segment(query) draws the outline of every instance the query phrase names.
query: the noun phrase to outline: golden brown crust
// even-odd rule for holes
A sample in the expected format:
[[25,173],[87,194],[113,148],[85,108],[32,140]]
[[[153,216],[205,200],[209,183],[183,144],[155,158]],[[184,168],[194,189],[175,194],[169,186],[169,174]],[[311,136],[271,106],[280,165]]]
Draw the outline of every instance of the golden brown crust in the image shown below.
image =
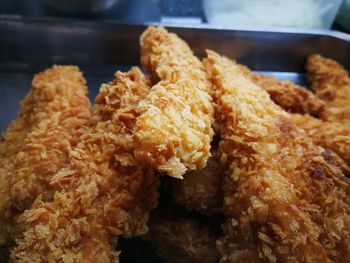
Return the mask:
[[86,126],[90,125],[90,105],[87,95],[86,82],[78,68],[73,66],[53,66],[53,67],[37,74],[32,83],[32,88],[24,100],[18,117],[9,127],[5,134],[2,143],[3,156],[1,161],[0,206],[0,224],[1,232],[0,239],[2,244],[14,239],[13,235],[20,231],[20,226],[16,223],[16,219],[25,209],[29,209],[36,198],[40,195],[42,199],[48,200],[52,198],[53,188],[49,183],[52,176],[59,170],[68,165],[70,150],[76,145]]
[[[75,95],[85,96],[87,93],[86,82],[77,66],[60,66],[56,65],[51,68],[42,72],[37,73],[34,77],[31,89],[21,103],[21,108],[16,120],[10,124],[0,143],[0,159],[17,153],[22,146],[22,143],[18,143],[24,141],[28,133],[34,128],[38,126],[42,119],[46,119],[56,111],[55,102],[59,99],[58,94],[62,95],[63,98]],[[88,107],[86,99],[83,99],[81,107]],[[77,88],[76,93],[72,92],[75,89],[69,90],[69,94],[65,94],[65,90],[73,88]],[[57,105],[57,112],[64,106]]]
[[306,66],[308,72],[308,76],[313,90],[315,90],[317,96],[318,96],[326,102],[325,110],[321,114],[321,118],[326,121],[335,122],[339,122],[348,127],[350,127],[350,80],[348,72],[343,67],[333,60],[325,58],[317,54],[313,54],[308,58]]
[[169,189],[174,202],[184,207],[189,211],[196,211],[205,215],[213,215],[222,213],[223,194],[222,189],[222,179],[224,175],[224,171],[220,164],[218,152],[214,152],[212,156],[209,159],[205,168],[199,170],[186,173],[183,180],[180,180],[169,178]]
[[313,115],[317,115],[323,110],[325,103],[310,91],[302,87],[297,85],[290,81],[282,81],[278,80],[271,76],[261,75],[255,74],[248,68],[242,65],[238,65],[239,70],[241,71],[244,76],[254,83],[262,88],[269,93],[271,99],[277,104],[287,111],[295,113],[307,113]]
[[153,213],[149,225],[149,230],[147,237],[156,247],[160,256],[167,262],[172,263],[216,263],[219,259],[219,255],[216,246],[217,235],[210,228],[210,226],[197,220],[188,215],[175,212],[166,214],[162,213]]
[[149,81],[136,67],[127,73],[116,72],[116,80],[102,85],[93,110],[95,123],[82,137],[77,147],[70,152],[70,166],[58,172],[51,180],[51,184],[62,190],[56,192],[52,202],[37,202],[32,209],[26,211],[21,218],[26,228],[23,239],[18,240],[18,245],[13,251],[11,257],[15,262],[115,262],[118,258],[118,253],[113,251],[111,244],[112,237],[122,235],[127,237],[144,234],[147,229],[148,212],[156,206],[158,195],[157,191],[158,177],[154,170],[138,165],[132,154],[135,144],[133,128],[138,115],[136,111],[137,103],[147,95],[150,89]]
[[292,114],[291,113],[291,117],[294,123],[304,130],[305,130],[308,136],[312,139],[314,143],[323,147],[331,150],[339,156],[347,164],[341,165],[345,171],[343,172],[349,173],[350,161],[350,129],[347,127],[339,123],[326,122],[308,115]]
[[209,94],[210,84],[200,62],[192,53],[188,45],[174,34],[169,33],[163,28],[149,27],[142,35],[140,40],[141,46],[141,61],[143,66],[159,78],[160,82],[153,87],[149,95],[139,104],[137,111],[141,114],[137,119],[135,130],[139,145],[135,152],[136,159],[150,164],[159,171],[167,173],[172,176],[181,178],[187,169],[192,170],[199,169],[204,167],[210,155],[210,144],[213,134],[211,126],[213,119],[213,108]]
[[220,129],[221,140],[220,147],[222,153],[221,158],[230,170],[223,183],[225,196],[223,209],[228,219],[224,225],[224,236],[218,244],[222,262],[342,262],[350,257],[349,237],[350,231],[349,217],[350,211],[349,182],[334,163],[326,150],[313,144],[303,131],[294,125],[286,112],[272,102],[266,92],[238,74],[231,74],[237,70],[235,65],[228,59],[220,56],[214,52],[208,50],[208,59],[204,62],[215,86],[213,98],[216,104],[216,121]]

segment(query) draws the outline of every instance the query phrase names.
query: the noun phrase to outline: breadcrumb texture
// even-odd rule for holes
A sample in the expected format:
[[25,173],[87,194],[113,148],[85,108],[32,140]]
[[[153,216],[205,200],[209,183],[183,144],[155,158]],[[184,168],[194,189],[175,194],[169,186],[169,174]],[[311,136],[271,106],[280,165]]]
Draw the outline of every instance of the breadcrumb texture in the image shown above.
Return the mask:
[[296,127],[285,111],[271,101],[266,92],[238,74],[234,74],[236,66],[230,60],[209,50],[205,64],[215,86],[214,100],[216,104],[216,118],[222,139],[220,145],[222,162],[228,167],[229,171],[223,182],[225,196],[224,209],[227,219],[224,225],[224,237],[217,243],[221,255],[221,262],[347,262],[350,257],[350,217],[349,182],[333,161],[328,151],[312,143],[302,130]]
[[[308,115],[292,114],[291,116],[293,121],[301,128],[305,130],[307,134],[314,142],[314,143],[323,147],[331,150],[335,153],[342,159],[346,162],[348,168],[350,165],[350,130],[349,128],[338,123],[326,122]],[[349,168],[346,169],[349,173]]]
[[223,200],[222,181],[224,173],[224,170],[220,164],[219,156],[219,152],[214,152],[209,159],[205,168],[195,171],[191,171],[185,174],[183,180],[178,180],[174,178],[169,178],[169,189],[174,202],[184,207],[189,211],[194,211],[206,215],[211,215],[220,214],[222,211]]
[[209,228],[210,226],[188,215],[175,212],[163,213],[153,213],[150,220],[149,227],[150,228],[147,237],[156,247],[161,258],[170,263],[216,263],[219,259],[219,254],[216,248],[216,244],[217,234]]
[[39,196],[46,201],[52,199],[54,188],[49,184],[50,180],[55,173],[68,165],[71,148],[76,146],[77,142],[90,123],[90,105],[87,95],[86,82],[78,68],[74,66],[53,66],[53,67],[35,75],[32,83],[32,87],[25,99],[21,103],[21,109],[17,119],[11,123],[0,144],[1,153],[0,184],[0,244],[3,245],[13,240],[15,234],[19,233],[21,229],[20,225],[16,223],[17,218],[25,209],[29,209],[34,201]]
[[302,87],[297,85],[290,81],[282,81],[278,80],[272,76],[260,75],[253,73],[250,69],[243,65],[238,65],[238,69],[241,71],[244,76],[255,84],[259,86],[269,93],[270,97],[276,104],[280,106],[287,111],[295,113],[307,113],[313,115],[317,115],[323,110],[325,103],[314,94],[310,91]]
[[146,224],[150,210],[156,206],[158,195],[157,191],[158,181],[158,176],[153,170],[139,165],[133,157],[132,152],[135,144],[133,128],[137,115],[136,109],[137,103],[147,95],[150,89],[149,81],[136,67],[127,73],[116,72],[115,80],[107,84],[103,84],[95,101],[93,112],[95,123],[82,137],[77,147],[70,152],[71,159],[70,166],[59,171],[51,180],[51,184],[62,190],[55,193],[53,202],[38,201],[32,208],[24,213],[21,219],[26,228],[23,238],[18,240],[18,245],[12,252],[11,257],[14,262],[118,262],[118,253],[112,249],[112,237],[122,235],[127,237],[144,234],[147,230]]
[[211,126],[213,119],[213,112],[212,99],[208,93],[211,87],[201,63],[192,53],[188,45],[174,34],[168,32],[162,27],[157,28],[149,27],[142,35],[140,39],[141,49],[141,62],[143,66],[160,80],[151,90],[148,96],[138,105],[137,110],[140,114],[136,121],[135,131],[138,142],[138,147],[135,152],[136,159],[149,164],[158,170],[174,177],[181,178],[187,169],[192,170],[204,168],[210,155],[210,144],[213,134]]
[[348,72],[339,64],[335,61],[321,56],[322,55],[314,54],[308,57],[306,66],[311,86],[318,96],[326,102],[326,105],[320,116],[323,120],[333,122],[338,122],[350,128],[350,80]]

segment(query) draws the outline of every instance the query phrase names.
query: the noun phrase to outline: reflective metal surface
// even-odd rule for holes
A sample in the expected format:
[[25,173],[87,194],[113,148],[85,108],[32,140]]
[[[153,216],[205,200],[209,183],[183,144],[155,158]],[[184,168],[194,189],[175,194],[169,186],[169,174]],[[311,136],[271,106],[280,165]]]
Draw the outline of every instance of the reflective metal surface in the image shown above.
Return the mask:
[[[76,12],[65,12],[69,6],[64,5],[64,2],[70,2],[66,0],[61,1],[57,0],[0,0],[0,15],[7,15],[29,17],[73,17],[81,19],[87,19],[95,21],[104,20],[108,20],[128,22],[151,22],[160,21],[162,12],[161,7],[160,0],[118,0],[119,3],[113,5],[108,8],[108,2],[117,0],[72,0],[72,2],[81,1],[87,4],[83,6]],[[101,9],[101,6],[89,6],[89,1],[96,1],[107,2],[106,9]],[[49,4],[46,2],[52,2],[52,4],[58,6],[58,8]],[[96,11],[92,13],[87,11],[92,9]]]
[[59,0],[61,1],[53,0],[43,0],[44,3],[51,8],[65,13],[72,14],[89,14],[98,12],[109,9],[110,8],[122,0]]
[[[139,36],[147,25],[141,25],[119,24],[111,22],[96,23],[73,20],[51,19],[27,19],[2,16],[0,20],[0,130],[4,130],[8,124],[10,120],[14,119],[19,107],[19,102],[28,90],[34,73],[54,64],[76,64],[80,66],[88,81],[91,99],[95,96],[101,83],[113,79],[113,73],[118,69],[126,69],[133,65],[139,65]],[[345,34],[327,31],[293,31],[287,30],[283,32],[249,31],[244,29],[236,30],[225,28],[209,28],[197,25],[193,28],[183,26],[179,27],[167,26],[186,40],[200,57],[204,56],[205,48],[212,49],[229,56],[264,74],[270,74],[283,79],[289,79],[305,85],[303,76],[305,60],[309,54],[316,52],[337,60],[350,69],[350,36]]]

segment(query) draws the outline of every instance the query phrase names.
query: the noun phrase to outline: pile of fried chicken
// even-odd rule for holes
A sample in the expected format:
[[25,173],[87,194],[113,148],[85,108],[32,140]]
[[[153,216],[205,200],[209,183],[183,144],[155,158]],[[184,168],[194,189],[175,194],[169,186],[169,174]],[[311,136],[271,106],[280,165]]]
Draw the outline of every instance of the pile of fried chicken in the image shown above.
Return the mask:
[[22,102],[18,118],[11,123],[0,142],[0,243],[3,259],[7,253],[10,262],[61,262],[65,263],[92,262],[118,262],[121,252],[118,248],[118,239],[139,236],[153,244],[165,262],[242,262],[246,263],[265,262],[350,262],[350,181],[346,176],[350,174],[350,79],[346,70],[336,62],[318,55],[309,55],[306,66],[312,92],[289,81],[281,81],[269,76],[260,75],[226,57],[209,50],[203,61],[194,56],[189,46],[176,35],[168,32],[162,27],[150,27],[140,36],[141,64],[150,73],[146,77],[137,66],[125,73],[116,71],[114,80],[102,85],[92,108],[88,99],[86,81],[76,66],[55,66],[35,75],[31,89]]

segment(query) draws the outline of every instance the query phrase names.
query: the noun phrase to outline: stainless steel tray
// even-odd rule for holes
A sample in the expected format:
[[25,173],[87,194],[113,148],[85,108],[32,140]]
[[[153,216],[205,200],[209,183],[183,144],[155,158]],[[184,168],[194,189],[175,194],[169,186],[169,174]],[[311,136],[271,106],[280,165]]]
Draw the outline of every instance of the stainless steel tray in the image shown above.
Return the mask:
[[[112,80],[115,70],[127,70],[130,66],[139,64],[139,36],[147,25],[132,25],[109,22],[94,23],[71,20],[43,19],[29,19],[18,17],[0,17],[0,131],[5,130],[9,122],[16,117],[20,101],[25,95],[30,87],[30,83],[34,73],[54,64],[75,64],[80,66],[88,81],[91,100],[96,96],[100,83]],[[256,71],[266,74],[271,74],[281,79],[290,79],[302,84],[306,84],[304,78],[304,66],[306,57],[310,54],[316,52],[337,60],[348,68],[350,67],[350,36],[342,33],[325,31],[265,31],[261,30],[251,31],[243,29],[211,28],[200,26],[190,27],[169,25],[169,30],[178,34],[187,41],[198,56],[202,57],[206,48],[212,49],[236,59]],[[149,247],[139,240],[122,243],[123,251],[127,250],[123,262],[132,262],[141,257],[144,262],[158,262],[154,255],[150,251]]]
[[[0,107],[1,111],[0,120],[0,130],[4,130],[10,121],[15,118],[21,100],[29,88],[33,74],[53,64],[77,64],[82,68],[88,81],[91,99],[95,96],[101,83],[113,79],[113,73],[118,69],[126,69],[133,65],[139,64],[139,37],[146,25],[119,24],[114,22],[103,22],[97,23],[47,18],[33,19],[9,16],[0,16]],[[303,76],[305,59],[309,54],[316,52],[337,60],[349,68],[350,64],[350,36],[346,34],[332,31],[271,31],[219,28],[198,26],[190,27],[169,25],[170,30],[178,34],[187,41],[198,56],[202,57],[206,48],[212,49],[236,59],[256,71],[260,71],[265,74],[272,74],[281,79],[290,79],[303,84],[304,80]]]

